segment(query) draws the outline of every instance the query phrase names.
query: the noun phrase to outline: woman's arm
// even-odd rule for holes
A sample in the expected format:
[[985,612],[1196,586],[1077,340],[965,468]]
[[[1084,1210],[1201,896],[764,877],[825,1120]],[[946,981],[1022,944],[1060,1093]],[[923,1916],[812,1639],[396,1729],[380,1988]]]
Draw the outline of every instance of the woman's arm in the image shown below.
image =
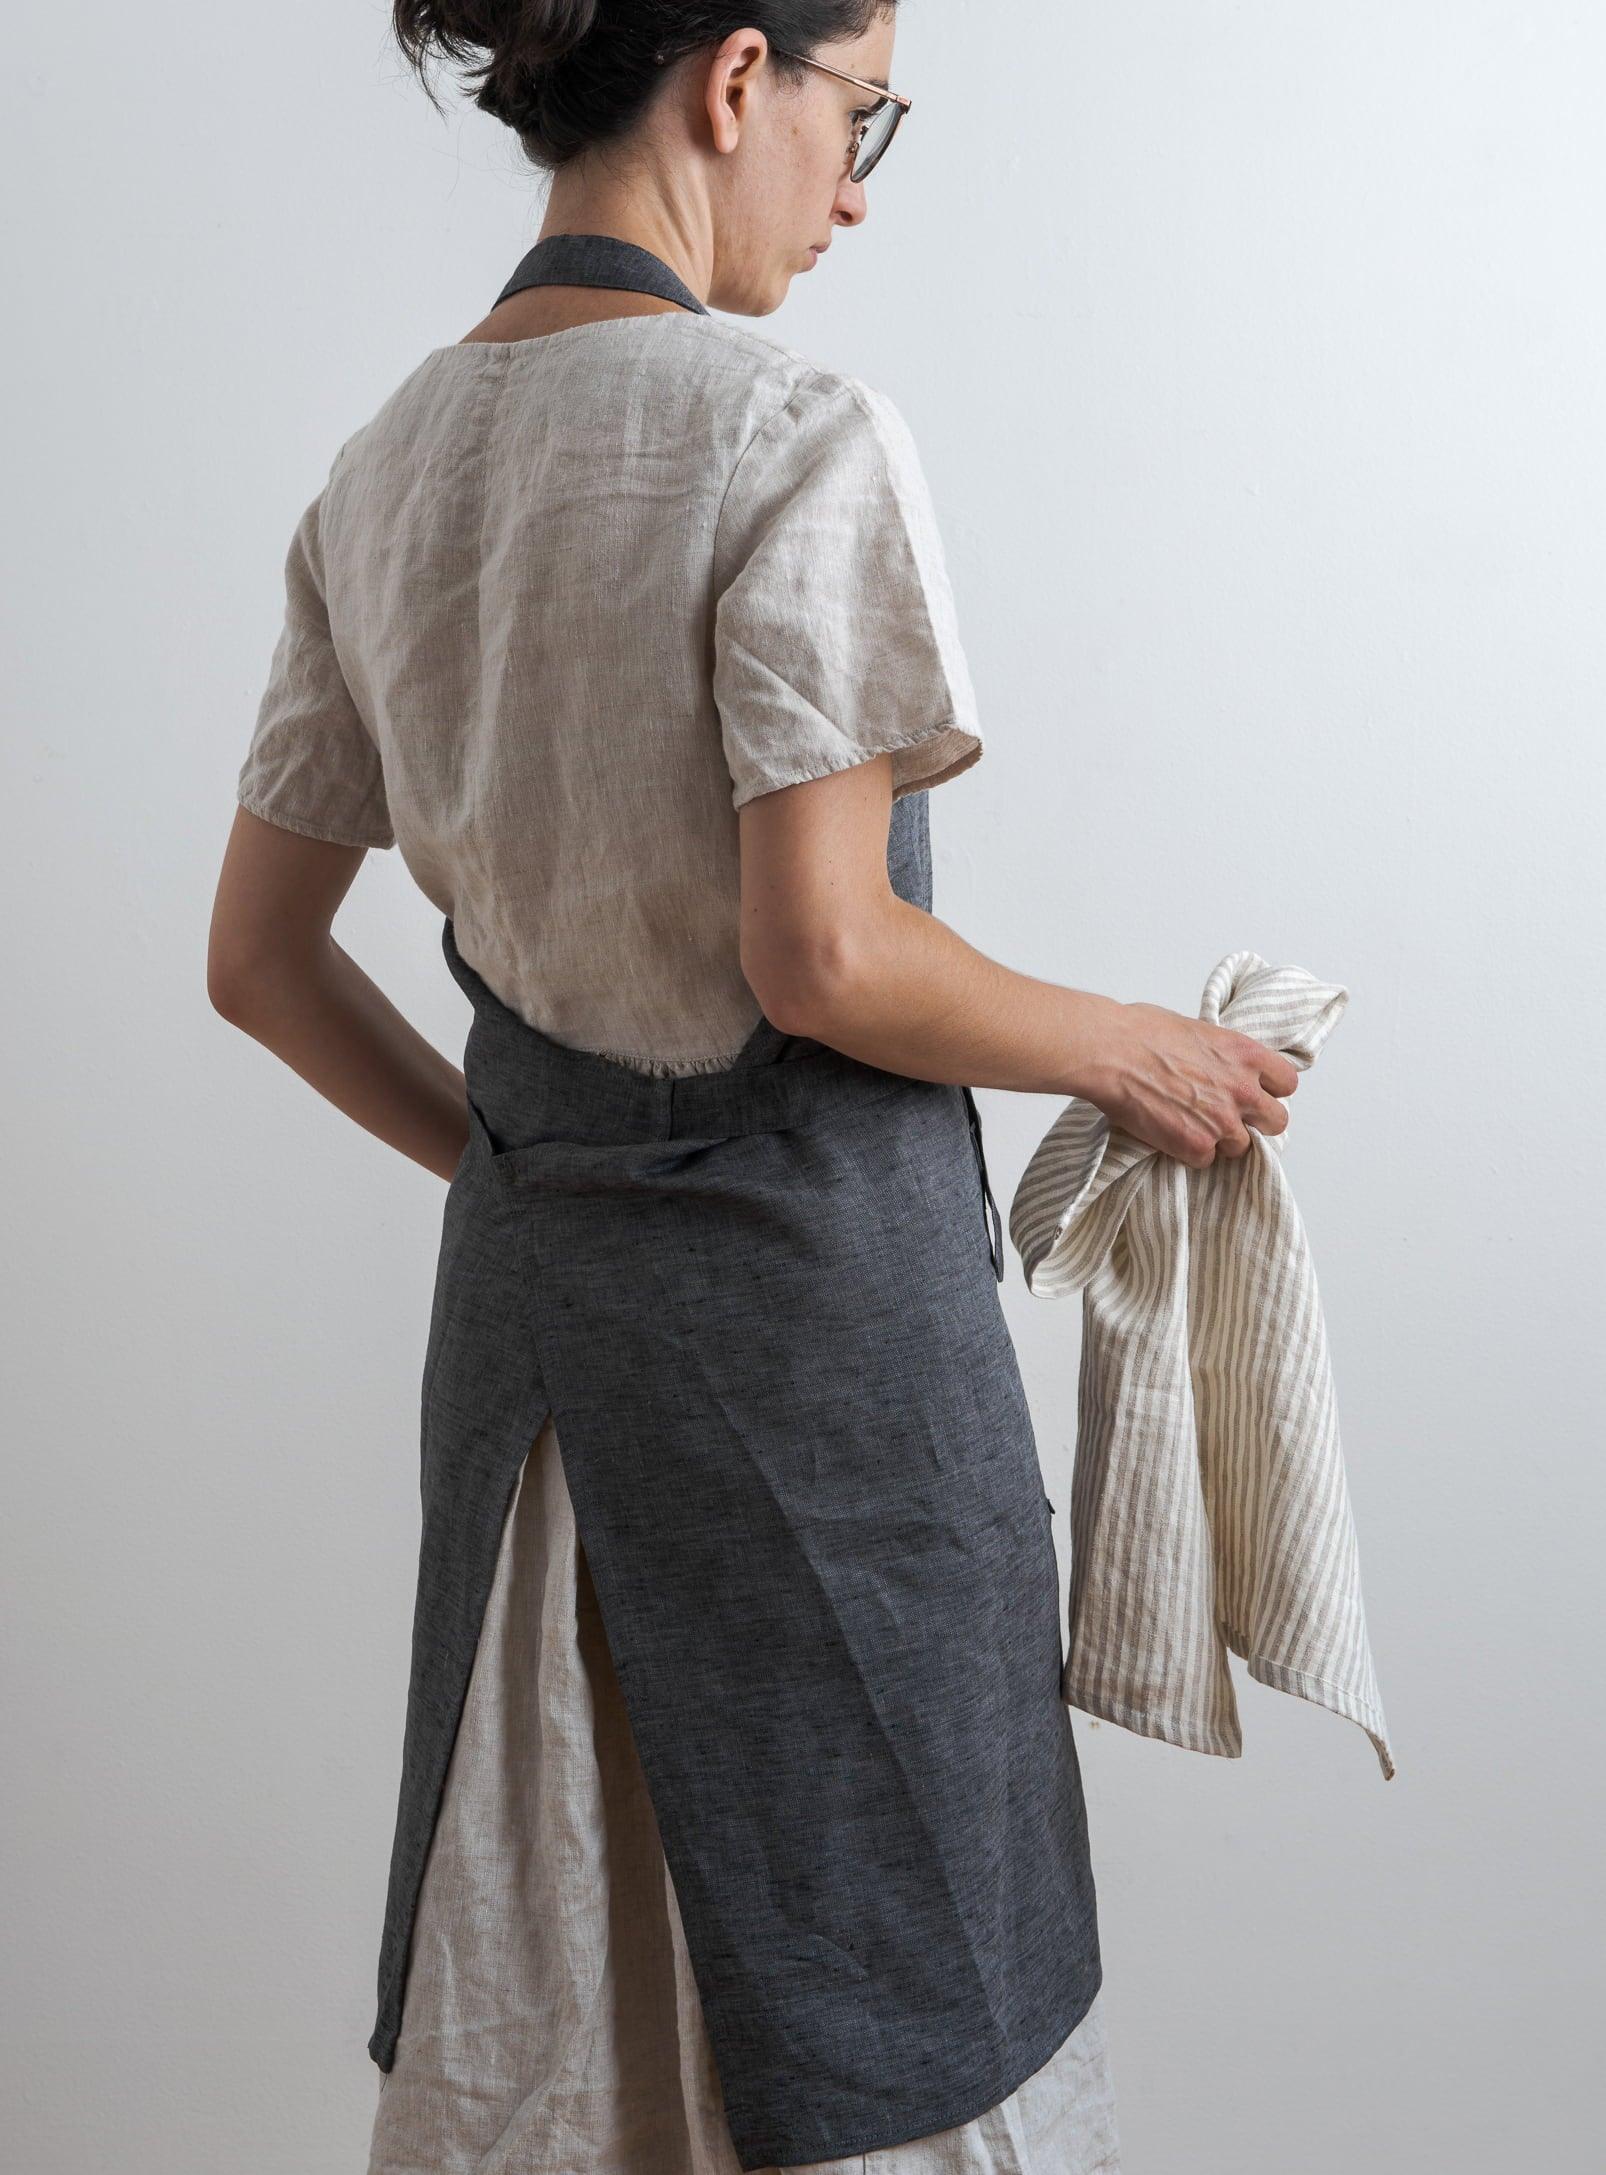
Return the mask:
[[219,877],[210,928],[207,965],[208,1000],[223,1017],[270,1049],[305,1080],[365,1129],[443,1178],[451,1178],[469,1136],[463,1074],[419,1034],[331,937],[332,922],[367,849],[324,842],[264,821],[238,808]]
[[1277,1098],[1294,1092],[1300,1075],[1287,1059],[1246,1035],[1154,1005],[1127,1003],[1016,973],[978,951],[940,920],[899,898],[888,880],[887,847],[891,802],[891,758],[883,757],[750,799],[740,809],[743,971],[766,1015],[784,1031],[811,1037],[872,1064],[920,1078],[1085,1097],[1146,1144],[1196,1167],[1249,1150],[1249,1129],[1276,1135],[1288,1119]]

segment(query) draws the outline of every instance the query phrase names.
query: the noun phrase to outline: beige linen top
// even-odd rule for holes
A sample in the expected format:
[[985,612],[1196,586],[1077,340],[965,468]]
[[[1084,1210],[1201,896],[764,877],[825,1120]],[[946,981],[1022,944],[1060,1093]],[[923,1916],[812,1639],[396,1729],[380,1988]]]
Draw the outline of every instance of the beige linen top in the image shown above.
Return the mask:
[[514,343],[461,343],[430,352],[343,446],[295,530],[285,565],[286,615],[236,793],[264,819],[328,840],[399,849],[424,893],[452,920],[461,955],[522,1018],[558,1039],[653,1073],[709,1071],[731,1062],[761,1014],[740,968],[738,810],[751,797],[892,753],[895,798],[960,774],[984,751],[935,516],[909,427],[886,395],[720,318],[679,312],[600,320]]

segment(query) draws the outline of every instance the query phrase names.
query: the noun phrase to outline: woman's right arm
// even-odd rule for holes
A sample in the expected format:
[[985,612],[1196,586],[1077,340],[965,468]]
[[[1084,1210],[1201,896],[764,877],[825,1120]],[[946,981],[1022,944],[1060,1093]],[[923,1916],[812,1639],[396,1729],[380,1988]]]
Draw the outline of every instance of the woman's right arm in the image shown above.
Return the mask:
[[1250,1130],[1277,1135],[1288,1122],[1279,1098],[1294,1093],[1300,1075],[1288,1058],[1247,1036],[1154,1004],[1129,1003],[1017,973],[975,949],[943,921],[898,897],[887,876],[892,764],[886,756],[747,800],[739,810],[743,971],[767,1017],[784,1032],[810,1036],[865,1062],[919,1078],[1084,1097],[1135,1138],[1196,1168],[1248,1151]]

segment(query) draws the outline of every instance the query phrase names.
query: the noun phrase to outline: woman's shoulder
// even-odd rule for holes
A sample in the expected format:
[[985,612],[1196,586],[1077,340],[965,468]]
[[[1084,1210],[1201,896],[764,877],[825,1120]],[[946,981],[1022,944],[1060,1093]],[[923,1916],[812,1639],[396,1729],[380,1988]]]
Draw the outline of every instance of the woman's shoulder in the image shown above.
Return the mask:
[[779,372],[748,405],[739,445],[734,446],[728,501],[750,498],[777,501],[805,487],[816,495],[827,491],[859,507],[863,518],[872,519],[876,501],[889,496],[923,518],[930,490],[914,435],[900,406],[886,391],[856,373],[820,364],[791,350],[783,350],[794,366],[789,372]]
[[[500,403],[497,427],[507,438],[557,425],[574,439],[594,435],[598,446],[616,447],[621,409],[660,462],[671,450],[707,470],[714,490],[785,494],[800,478],[827,478],[847,497],[873,496],[891,485],[905,497],[922,492],[920,461],[908,424],[893,398],[863,376],[826,363],[741,321],[713,314],[654,317],[648,339],[589,340],[549,349],[541,339],[513,345],[535,355],[533,370],[522,370],[516,354],[507,368],[521,396]],[[481,383],[481,370],[456,368],[432,355],[412,370],[338,446],[327,479],[342,499],[341,479],[415,473],[427,443],[460,439],[477,455],[482,402],[465,397]],[[454,377],[466,391],[454,399]]]
[[857,417],[864,435],[882,434],[912,449],[912,434],[905,418],[892,396],[860,375],[822,362],[795,347],[729,319],[714,318],[724,348],[750,370],[754,390],[767,404],[766,420],[776,420],[797,410],[828,428],[833,421],[852,430]]

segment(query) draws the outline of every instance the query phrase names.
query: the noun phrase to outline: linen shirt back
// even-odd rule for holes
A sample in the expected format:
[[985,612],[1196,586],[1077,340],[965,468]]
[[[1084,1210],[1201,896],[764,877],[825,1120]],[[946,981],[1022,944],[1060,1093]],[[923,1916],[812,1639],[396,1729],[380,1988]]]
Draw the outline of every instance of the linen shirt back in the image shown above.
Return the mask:
[[934,510],[909,427],[885,394],[721,319],[677,312],[606,319],[511,343],[465,342],[431,351],[344,444],[296,527],[285,562],[286,613],[235,792],[263,819],[329,841],[399,849],[415,881],[452,924],[461,955],[520,1017],[556,1039],[654,1074],[706,1072],[729,1064],[760,1016],[739,962],[738,809],[752,797],[891,753],[895,798],[959,775],[984,751]]

